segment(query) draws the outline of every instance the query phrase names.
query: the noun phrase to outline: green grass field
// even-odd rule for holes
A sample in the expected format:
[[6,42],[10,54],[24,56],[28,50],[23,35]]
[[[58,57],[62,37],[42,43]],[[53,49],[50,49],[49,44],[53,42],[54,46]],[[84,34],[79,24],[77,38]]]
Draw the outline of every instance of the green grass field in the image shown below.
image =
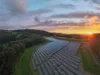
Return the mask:
[[[15,68],[14,75],[38,75],[38,72],[37,71],[33,71],[32,68],[32,66],[30,62],[31,60],[31,58],[33,54],[39,46],[44,45],[42,44],[38,45],[37,45],[27,49],[25,51],[21,56],[17,63],[16,62]],[[47,41],[43,44],[45,44],[49,42],[51,41]]]
[[22,56],[21,56],[19,61],[17,63],[15,67],[15,71],[14,74],[17,75],[32,75],[31,69],[30,66],[30,62],[32,54],[36,51],[34,50],[39,46],[34,46],[36,47],[33,47],[26,49]]
[[84,49],[82,50],[81,48],[80,51],[77,53],[80,53],[81,56],[81,60],[83,61],[81,61],[83,65],[84,70],[87,72],[88,72],[93,75],[100,75],[100,66],[97,64],[96,63],[94,59],[91,57],[93,57],[88,50]]
[[55,37],[58,39],[66,40],[72,42],[81,42],[88,41],[88,39],[80,39],[72,38],[60,37]]

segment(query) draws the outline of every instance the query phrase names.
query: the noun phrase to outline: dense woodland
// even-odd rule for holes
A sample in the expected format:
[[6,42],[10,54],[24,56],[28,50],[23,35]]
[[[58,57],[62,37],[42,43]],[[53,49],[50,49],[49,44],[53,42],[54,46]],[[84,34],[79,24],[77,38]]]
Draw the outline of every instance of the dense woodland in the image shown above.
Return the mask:
[[0,30],[0,75],[12,75],[13,73],[13,71],[14,65],[17,59],[19,59],[19,56],[24,52],[25,48],[31,47],[37,44],[43,43],[45,40],[43,37],[44,36],[50,36],[51,34],[44,31],[36,30],[12,30],[14,31],[10,30],[9,31],[7,30]]

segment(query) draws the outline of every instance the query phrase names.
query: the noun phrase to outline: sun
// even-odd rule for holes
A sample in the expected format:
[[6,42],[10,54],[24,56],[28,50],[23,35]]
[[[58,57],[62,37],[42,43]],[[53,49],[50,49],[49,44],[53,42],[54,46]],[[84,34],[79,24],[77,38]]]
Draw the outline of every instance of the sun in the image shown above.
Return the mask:
[[88,34],[92,35],[94,33],[92,32],[88,32]]

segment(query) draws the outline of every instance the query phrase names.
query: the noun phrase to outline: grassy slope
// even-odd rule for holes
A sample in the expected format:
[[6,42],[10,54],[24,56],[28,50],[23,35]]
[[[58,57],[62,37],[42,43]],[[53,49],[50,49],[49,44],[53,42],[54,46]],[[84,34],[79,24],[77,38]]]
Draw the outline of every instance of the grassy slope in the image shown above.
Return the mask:
[[[76,55],[81,57],[81,62],[82,62],[83,67],[85,71],[91,73],[89,75],[91,74],[91,75],[100,75],[100,66],[98,64],[96,64],[95,60],[93,59],[93,57],[87,48],[80,48]],[[88,74],[87,75],[88,75]]]
[[96,64],[96,63],[92,57],[88,50],[83,51],[82,49],[81,52],[81,57],[83,65],[85,71],[89,72],[95,75],[99,75],[100,73],[100,66]]
[[[35,74],[31,69],[30,66],[31,66],[30,63],[31,58],[33,53],[35,52],[36,48],[37,48],[42,45],[43,45],[42,43],[41,45],[37,45],[30,48],[26,49],[22,56],[20,58],[15,67],[14,75],[33,75],[33,72],[34,74],[35,75],[39,74],[37,73],[39,72],[35,72]],[[46,43],[49,42],[48,40]]]

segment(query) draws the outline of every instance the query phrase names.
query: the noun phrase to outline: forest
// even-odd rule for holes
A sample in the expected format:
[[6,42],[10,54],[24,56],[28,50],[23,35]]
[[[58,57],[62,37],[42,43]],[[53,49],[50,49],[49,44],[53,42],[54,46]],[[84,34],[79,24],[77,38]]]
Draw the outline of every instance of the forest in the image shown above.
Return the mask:
[[0,30],[0,75],[12,75],[13,73],[14,67],[16,60],[18,60],[22,53],[24,52],[25,48],[28,48],[38,44],[40,44],[44,42],[45,42],[45,40],[43,36],[50,36],[51,34],[47,32],[38,30],[30,30],[26,29],[28,30]]

